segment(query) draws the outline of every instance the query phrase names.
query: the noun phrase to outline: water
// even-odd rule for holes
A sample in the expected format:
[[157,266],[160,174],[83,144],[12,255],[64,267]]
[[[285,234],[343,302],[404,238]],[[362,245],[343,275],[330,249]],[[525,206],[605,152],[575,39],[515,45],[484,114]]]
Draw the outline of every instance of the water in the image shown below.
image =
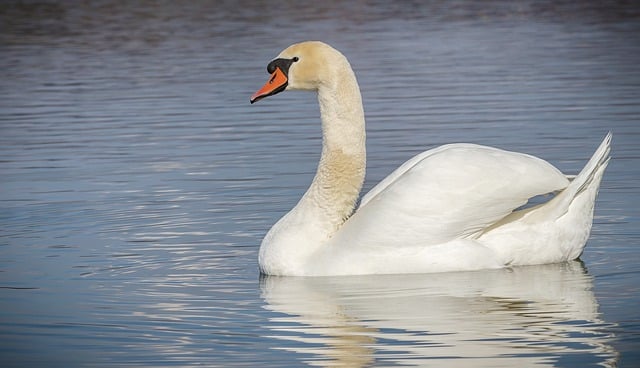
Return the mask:
[[[637,366],[640,361],[639,265],[640,249],[638,182],[640,173],[640,11],[632,5],[605,6],[551,2],[461,2],[426,5],[399,3],[308,4],[235,2],[8,2],[0,3],[0,359],[3,367],[82,366],[313,366]],[[592,234],[581,262],[468,273],[308,279],[259,277],[256,259],[260,239],[274,222],[297,202],[313,175],[320,148],[317,105],[311,93],[284,93],[251,106],[247,99],[266,79],[265,65],[285,46],[304,39],[323,39],[347,54],[359,78],[367,115],[369,164],[365,190],[415,153],[442,143],[467,141],[530,153],[547,159],[566,172],[577,172],[609,129],[614,132],[613,157],[602,184]]]

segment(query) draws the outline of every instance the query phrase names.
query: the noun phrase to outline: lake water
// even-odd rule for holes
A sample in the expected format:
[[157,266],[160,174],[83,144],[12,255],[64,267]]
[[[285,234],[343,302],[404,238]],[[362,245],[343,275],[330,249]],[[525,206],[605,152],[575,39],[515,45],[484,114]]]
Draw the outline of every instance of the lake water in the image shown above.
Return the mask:
[[[515,366],[636,367],[640,364],[640,16],[638,6],[547,1],[433,2],[429,5],[403,2],[260,2],[238,0],[217,2],[127,1],[1,2],[0,7],[0,362],[3,367],[346,366],[511,367]],[[313,176],[321,145],[317,101],[311,93],[284,93],[250,106],[248,97],[267,80],[266,64],[288,44],[307,39],[322,39],[344,52],[356,71],[364,98],[368,129],[368,169],[365,191],[415,153],[448,142],[474,142],[538,155],[570,173],[577,173],[607,132],[613,131],[613,158],[602,183],[592,233],[581,262],[468,273],[316,278],[260,278],[257,266],[258,244],[271,225],[297,202]]]

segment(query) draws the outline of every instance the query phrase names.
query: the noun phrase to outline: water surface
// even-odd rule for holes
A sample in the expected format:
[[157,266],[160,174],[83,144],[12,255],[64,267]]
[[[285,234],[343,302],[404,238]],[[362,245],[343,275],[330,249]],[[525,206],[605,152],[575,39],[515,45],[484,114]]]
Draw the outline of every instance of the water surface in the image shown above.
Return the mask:
[[[252,366],[486,366],[637,366],[640,361],[639,277],[640,231],[638,188],[640,168],[640,12],[631,5],[604,6],[551,2],[462,2],[425,5],[381,2],[320,3],[302,8],[287,2],[256,4],[252,2],[9,2],[0,4],[0,294],[0,358],[3,366]],[[260,241],[272,224],[297,202],[312,178],[320,150],[317,101],[310,93],[284,93],[249,106],[248,98],[266,79],[265,65],[285,46],[304,39],[322,39],[346,53],[355,70],[363,93],[368,129],[368,168],[365,191],[414,154],[443,143],[471,142],[534,154],[576,174],[608,131],[614,133],[613,156],[601,187],[591,236],[581,262],[468,273],[334,278],[259,278],[256,259]]]

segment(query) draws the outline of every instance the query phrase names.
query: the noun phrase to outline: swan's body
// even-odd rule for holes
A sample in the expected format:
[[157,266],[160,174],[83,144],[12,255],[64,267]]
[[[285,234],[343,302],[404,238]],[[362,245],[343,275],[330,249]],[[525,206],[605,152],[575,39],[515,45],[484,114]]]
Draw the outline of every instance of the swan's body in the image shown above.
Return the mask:
[[[287,89],[317,90],[322,120],[323,143],[321,159],[312,184],[296,206],[273,226],[262,242],[259,254],[260,269],[264,274],[297,276],[435,272],[468,270],[560,262],[579,258],[591,230],[594,204],[603,173],[608,163],[611,135],[607,136],[580,174],[571,181],[551,164],[533,156],[472,144],[450,144],[424,152],[407,161],[364,196],[358,209],[353,212],[364,179],[366,162],[364,113],[357,81],[348,61],[340,52],[321,42],[304,42],[285,49],[267,68],[273,77],[252,97],[251,102]],[[553,192],[558,193],[546,203],[518,211],[532,197]]]

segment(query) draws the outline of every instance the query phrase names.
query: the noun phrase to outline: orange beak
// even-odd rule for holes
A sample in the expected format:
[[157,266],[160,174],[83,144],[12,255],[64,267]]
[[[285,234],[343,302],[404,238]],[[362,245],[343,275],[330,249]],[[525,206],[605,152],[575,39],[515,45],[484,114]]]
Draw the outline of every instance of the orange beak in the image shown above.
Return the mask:
[[265,84],[265,85],[253,94],[250,99],[251,104],[261,99],[278,93],[282,91],[287,87],[288,81],[287,77],[283,71],[278,67],[276,67],[269,80]]

